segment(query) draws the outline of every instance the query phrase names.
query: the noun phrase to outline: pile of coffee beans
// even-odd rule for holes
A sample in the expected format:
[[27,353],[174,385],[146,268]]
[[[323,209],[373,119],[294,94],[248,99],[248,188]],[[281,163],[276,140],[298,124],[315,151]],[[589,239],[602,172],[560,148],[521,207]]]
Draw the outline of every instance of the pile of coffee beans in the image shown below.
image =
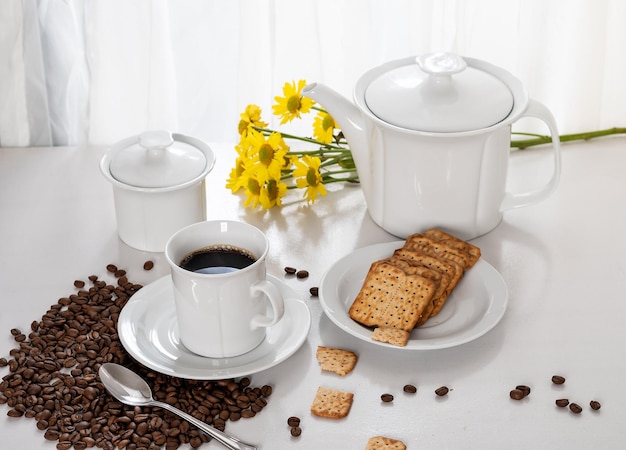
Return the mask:
[[[156,373],[135,362],[123,349],[117,333],[117,321],[121,310],[134,293],[143,286],[129,282],[124,271],[111,264],[106,268],[115,278],[114,283],[107,283],[94,275],[89,277],[92,286],[85,289],[85,283],[78,279],[74,284],[78,292],[58,300],[39,320],[33,321],[28,334],[16,328],[11,333],[18,346],[10,351],[10,357],[0,358],[0,367],[8,366],[9,372],[0,383],[0,404],[7,404],[7,416],[32,418],[46,440],[57,441],[56,448],[62,450],[91,448],[140,450],[175,449],[184,443],[196,448],[209,440],[207,436],[172,414],[159,408],[125,406],[107,393],[97,374],[100,366],[108,362],[121,364],[140,374],[150,385],[156,399],[170,404],[221,430],[225,429],[227,421],[253,417],[265,407],[272,392],[272,386],[252,387],[249,378],[208,381],[187,380]],[[147,263],[146,271],[153,266]]]

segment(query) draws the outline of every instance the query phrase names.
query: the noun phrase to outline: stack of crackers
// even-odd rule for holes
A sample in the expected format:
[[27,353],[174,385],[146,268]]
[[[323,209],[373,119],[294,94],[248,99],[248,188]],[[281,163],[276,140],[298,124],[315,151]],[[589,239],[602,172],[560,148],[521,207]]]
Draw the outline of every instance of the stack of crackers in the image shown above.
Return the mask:
[[372,339],[399,346],[406,346],[412,330],[438,314],[453,290],[461,279],[465,271],[471,268],[480,257],[481,253],[479,248],[455,236],[437,229],[430,229],[422,233],[409,236],[402,247],[395,250],[394,254],[372,263],[360,291],[349,309],[349,314],[352,319],[368,327],[373,327]]

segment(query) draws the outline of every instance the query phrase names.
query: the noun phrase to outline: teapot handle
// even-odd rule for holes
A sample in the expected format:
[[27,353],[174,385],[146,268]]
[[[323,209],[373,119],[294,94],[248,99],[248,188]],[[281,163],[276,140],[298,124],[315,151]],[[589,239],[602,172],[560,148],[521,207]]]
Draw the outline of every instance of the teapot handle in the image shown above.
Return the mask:
[[557,128],[555,120],[550,111],[542,104],[530,98],[528,106],[522,117],[534,117],[544,122],[549,128],[552,140],[554,168],[551,178],[547,184],[540,188],[528,192],[516,193],[506,192],[501,207],[501,211],[517,208],[540,202],[550,196],[555,190],[559,182],[561,169],[560,137]]

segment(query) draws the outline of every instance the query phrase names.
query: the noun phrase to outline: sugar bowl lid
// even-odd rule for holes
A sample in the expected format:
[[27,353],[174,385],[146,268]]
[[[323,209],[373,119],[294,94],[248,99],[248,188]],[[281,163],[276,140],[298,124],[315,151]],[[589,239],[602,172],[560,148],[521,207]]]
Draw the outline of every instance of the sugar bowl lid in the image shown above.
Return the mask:
[[109,149],[108,156],[109,161],[108,168],[102,168],[108,171],[112,179],[129,187],[142,188],[174,188],[193,183],[207,175],[214,165],[215,157],[208,145],[197,139],[163,130],[145,132],[139,135],[121,141],[115,144]]
[[449,53],[433,53],[409,59],[407,64],[396,66],[379,74],[365,89],[365,102],[369,110],[380,119],[389,124],[407,129],[430,132],[459,132],[475,130],[495,125],[505,119],[513,109],[514,99],[513,94],[507,84],[495,74],[482,67],[473,66],[460,56]]

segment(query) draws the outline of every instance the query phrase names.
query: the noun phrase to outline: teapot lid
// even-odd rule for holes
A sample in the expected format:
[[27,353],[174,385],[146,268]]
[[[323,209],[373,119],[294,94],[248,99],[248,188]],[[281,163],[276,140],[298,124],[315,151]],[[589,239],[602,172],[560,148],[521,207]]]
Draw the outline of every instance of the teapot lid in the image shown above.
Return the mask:
[[507,84],[491,72],[470,65],[460,56],[448,53],[435,53],[416,57],[413,64],[406,64],[384,72],[370,83],[365,92],[365,101],[369,110],[380,119],[392,125],[413,130],[432,132],[464,132],[488,127],[503,121],[512,111],[514,102],[512,93]]
[[207,145],[195,139],[165,131],[149,131],[136,136],[119,142],[111,147],[111,156],[108,170],[114,179],[127,185],[140,188],[164,188],[178,186],[195,180],[207,174],[212,168],[214,161],[213,154]]

